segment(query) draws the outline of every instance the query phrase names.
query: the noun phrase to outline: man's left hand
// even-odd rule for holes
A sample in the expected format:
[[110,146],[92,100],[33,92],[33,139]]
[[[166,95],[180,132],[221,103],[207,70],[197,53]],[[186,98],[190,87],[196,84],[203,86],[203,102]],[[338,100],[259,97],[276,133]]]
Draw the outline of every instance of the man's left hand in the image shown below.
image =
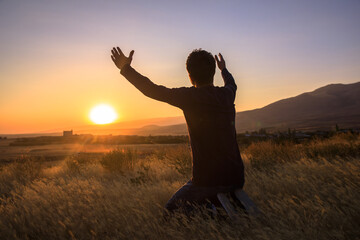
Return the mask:
[[131,51],[129,55],[129,57],[126,57],[118,46],[116,49],[115,47],[111,50],[112,54],[111,57],[115,65],[121,70],[125,65],[130,64],[131,64],[132,59],[134,52],[134,50]]

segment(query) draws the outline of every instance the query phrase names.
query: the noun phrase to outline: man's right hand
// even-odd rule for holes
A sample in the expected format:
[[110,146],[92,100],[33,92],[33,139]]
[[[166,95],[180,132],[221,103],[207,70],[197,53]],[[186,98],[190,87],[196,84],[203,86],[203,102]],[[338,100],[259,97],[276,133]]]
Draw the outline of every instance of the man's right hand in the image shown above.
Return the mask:
[[[221,71],[226,68],[225,60],[224,59],[221,53],[219,53],[219,58],[218,57],[216,54],[215,57],[217,64],[218,67]],[[219,59],[220,58],[220,61]]]
[[129,57],[126,57],[118,46],[116,49],[115,47],[111,50],[112,53],[111,57],[116,66],[121,70],[125,65],[130,64],[131,64],[132,59],[134,52],[134,50],[131,51],[129,55]]

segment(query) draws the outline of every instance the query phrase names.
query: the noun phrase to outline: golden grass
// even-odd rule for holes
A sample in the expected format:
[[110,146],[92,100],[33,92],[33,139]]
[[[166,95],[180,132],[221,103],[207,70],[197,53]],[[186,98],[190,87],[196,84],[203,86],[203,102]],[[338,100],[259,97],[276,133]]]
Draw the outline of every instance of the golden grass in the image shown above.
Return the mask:
[[358,225],[360,221],[360,176],[359,137],[337,136],[327,140],[315,140],[309,143],[297,145],[291,143],[279,144],[268,142],[253,144],[243,151],[244,158],[250,160],[246,164],[246,177],[245,190],[263,212],[264,216],[254,219],[242,214],[240,223],[233,223],[228,220],[207,217],[205,213],[195,216],[189,221],[186,217],[179,215],[167,221],[163,217],[163,206],[171,196],[191,175],[189,152],[188,145],[159,148],[149,152],[117,149],[99,158],[92,159],[84,154],[76,155],[55,166],[45,167],[41,162],[25,158],[3,167],[0,176],[0,239],[359,239],[360,233]]

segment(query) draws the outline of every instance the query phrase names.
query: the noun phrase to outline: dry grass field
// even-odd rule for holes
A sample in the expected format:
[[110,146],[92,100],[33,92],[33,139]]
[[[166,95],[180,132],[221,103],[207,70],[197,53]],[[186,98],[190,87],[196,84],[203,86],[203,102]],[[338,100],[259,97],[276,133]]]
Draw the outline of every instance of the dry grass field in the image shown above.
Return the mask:
[[190,219],[179,214],[168,220],[163,219],[163,206],[171,196],[191,175],[191,160],[188,146],[184,144],[152,147],[119,147],[100,154],[95,154],[90,151],[71,154],[64,160],[49,164],[41,158],[28,155],[18,157],[10,163],[0,165],[0,239],[202,239],[360,239],[360,137],[351,135],[337,135],[329,139],[319,139],[300,144],[288,142],[279,144],[269,141],[254,143],[242,150],[246,171],[245,190],[263,212],[262,216],[253,218],[241,213],[240,222],[235,223],[225,218],[211,218],[205,211],[194,216]]

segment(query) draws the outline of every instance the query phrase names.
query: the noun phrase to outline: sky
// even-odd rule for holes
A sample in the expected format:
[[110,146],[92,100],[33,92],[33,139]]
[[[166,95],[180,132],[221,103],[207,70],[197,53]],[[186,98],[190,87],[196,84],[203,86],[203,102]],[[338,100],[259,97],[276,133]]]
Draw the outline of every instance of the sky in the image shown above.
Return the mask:
[[[334,83],[352,83],[360,81],[360,0],[284,0],[188,1],[108,0],[90,1],[0,0],[0,133],[29,133],[61,128],[69,128],[91,124],[89,114],[94,105],[106,103],[112,106],[118,114],[118,122],[161,117],[182,116],[181,110],[164,103],[147,98],[122,77],[110,58],[110,51],[113,46],[119,46],[126,54],[135,49],[132,66],[155,83],[169,87],[191,86],[185,66],[186,57],[193,49],[202,48],[214,54],[221,52],[225,58],[228,70],[232,73],[238,86],[235,102],[236,110],[241,111],[259,108],[278,100],[314,90],[319,87]],[[223,83],[218,69],[215,78],[215,84],[220,87]]]

